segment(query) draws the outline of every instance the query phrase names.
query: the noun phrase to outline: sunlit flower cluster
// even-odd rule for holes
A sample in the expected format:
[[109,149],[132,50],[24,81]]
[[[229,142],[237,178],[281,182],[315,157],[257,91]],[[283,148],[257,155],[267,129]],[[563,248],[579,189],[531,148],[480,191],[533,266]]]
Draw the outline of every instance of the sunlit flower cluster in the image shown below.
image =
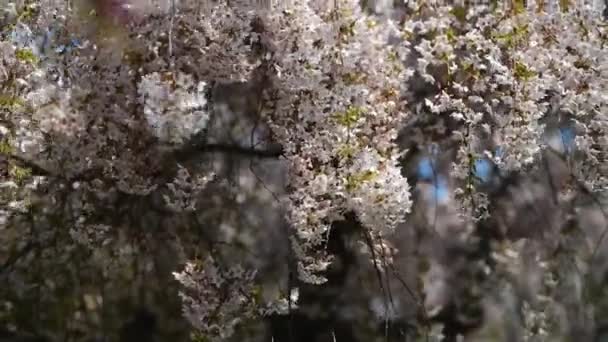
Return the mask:
[[[606,32],[596,9],[581,7],[567,11],[542,9],[535,5],[527,9],[515,2],[513,6],[444,6],[421,3],[413,5],[414,13],[405,23],[403,32],[415,55],[416,80],[426,83],[425,94],[413,88],[410,99],[410,107],[416,111],[415,121],[442,119],[445,123],[437,127],[436,133],[443,137],[446,150],[457,146],[457,154],[451,174],[462,181],[456,192],[466,208],[482,205],[486,200],[474,193],[473,186],[477,181],[475,168],[479,160],[487,160],[504,172],[522,171],[531,167],[547,143],[542,134],[549,127],[573,125],[578,149],[590,162],[580,170],[601,189],[604,183],[598,162],[604,154],[602,145],[606,106],[606,91],[605,50]],[[488,212],[475,208],[481,217],[487,217]],[[422,138],[419,144],[429,143]]]
[[207,102],[205,90],[206,83],[202,82],[195,84],[191,76],[183,74],[176,75],[168,74],[161,76],[158,72],[143,77],[139,85],[139,90],[144,106],[144,114],[155,135],[163,141],[178,144],[205,129],[209,116],[205,108]]
[[[330,233],[332,222],[352,211],[375,239],[385,237],[403,220],[410,207],[409,185],[399,170],[397,159],[399,154],[394,144],[399,126],[405,116],[404,105],[399,96],[403,89],[402,79],[408,74],[400,64],[406,53],[402,49],[388,45],[390,36],[397,33],[391,22],[379,22],[375,18],[364,15],[356,1],[342,2],[337,6],[316,10],[305,1],[296,1],[287,12],[268,16],[278,49],[271,59],[276,69],[276,91],[269,92],[270,100],[277,99],[269,113],[274,133],[283,144],[290,167],[290,186],[293,190],[288,201],[288,216],[295,232],[294,247],[300,257],[300,276],[304,281],[323,282],[323,277],[318,275],[330,264],[330,257],[318,252]],[[306,257],[310,253],[319,253],[315,258]],[[303,21],[294,18],[308,18]]]

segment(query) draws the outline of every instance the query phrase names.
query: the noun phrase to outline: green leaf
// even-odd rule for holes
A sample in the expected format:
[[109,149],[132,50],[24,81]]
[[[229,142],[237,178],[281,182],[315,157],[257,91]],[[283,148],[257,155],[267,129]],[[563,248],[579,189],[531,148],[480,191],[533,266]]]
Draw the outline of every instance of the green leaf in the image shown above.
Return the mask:
[[10,142],[7,138],[5,138],[1,141],[0,142],[0,154],[8,155],[13,153],[14,151],[14,149]]
[[457,40],[457,34],[453,28],[451,27],[446,30],[446,36],[448,40],[451,44],[455,43]]
[[346,85],[351,85],[364,83],[366,79],[366,75],[363,73],[359,73],[351,72],[353,73],[348,73],[343,76],[343,81],[344,81]]
[[353,174],[346,177],[346,187],[347,191],[353,191],[360,187],[363,183],[368,182],[372,180],[377,176],[378,172],[373,170],[369,170],[358,173]]
[[397,53],[393,51],[389,51],[388,54],[388,60],[391,62],[398,62],[399,60]]
[[263,299],[263,297],[262,288],[259,286],[254,286],[252,290],[252,296],[253,300],[257,303],[262,303]]
[[512,8],[513,14],[518,15],[524,13],[526,10],[525,0],[514,0],[513,2],[513,6]]
[[573,63],[573,64],[575,67],[579,69],[588,70],[592,68],[592,64],[591,60],[584,58],[580,58]]
[[503,34],[499,34],[497,33],[493,34],[493,38],[498,41],[501,42],[509,48],[511,48],[518,45],[524,41],[529,33],[527,23],[516,27],[510,32]]
[[18,166],[14,164],[13,163],[10,167],[9,174],[17,183],[22,183],[24,180],[32,175],[32,173],[31,169]]
[[200,332],[193,332],[190,334],[190,338],[192,342],[209,342],[210,340],[204,335]]
[[14,110],[18,108],[23,106],[23,101],[17,97],[13,96],[4,95],[0,95],[0,109],[3,109]]
[[355,29],[356,21],[354,20],[349,23],[342,25],[339,30],[342,37],[345,38],[354,36],[355,34],[354,27]]
[[36,4],[32,2],[32,3],[27,4],[24,9],[20,12],[18,16],[17,21],[32,19],[36,13]]
[[357,151],[357,149],[353,146],[348,144],[344,144],[338,149],[337,154],[341,159],[350,159],[354,156]]
[[535,71],[529,69],[525,64],[519,61],[516,61],[514,67],[514,76],[518,79],[526,81],[536,76],[536,72],[533,72]]
[[450,14],[452,15],[461,22],[465,22],[468,11],[466,7],[462,6],[456,6],[450,10]]
[[334,119],[340,124],[344,126],[350,127],[357,123],[364,113],[363,108],[353,106],[349,106],[345,112],[339,112],[334,115]]
[[479,70],[471,63],[463,63],[462,68],[463,71],[470,77],[474,79],[478,79],[479,78],[481,74]]
[[35,65],[38,63],[38,59],[31,49],[23,48],[25,49],[18,49],[15,54],[16,57],[19,61],[29,63]]

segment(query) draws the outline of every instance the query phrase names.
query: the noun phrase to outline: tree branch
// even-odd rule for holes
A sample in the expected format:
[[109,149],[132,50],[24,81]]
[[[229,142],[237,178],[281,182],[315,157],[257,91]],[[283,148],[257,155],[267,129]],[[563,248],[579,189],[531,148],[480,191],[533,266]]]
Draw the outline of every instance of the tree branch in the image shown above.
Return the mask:
[[[220,153],[238,155],[246,157],[261,158],[278,158],[283,154],[283,150],[278,147],[267,149],[250,148],[243,146],[227,144],[207,144],[198,146],[193,145],[177,151],[173,155],[178,163],[187,161],[201,153]],[[7,157],[16,161],[23,167],[31,169],[33,175],[53,177],[63,179],[67,181],[86,181],[92,179],[90,170],[86,170],[81,174],[68,177],[63,176],[58,173],[48,169],[31,160],[15,154],[6,154]]]
[[200,146],[190,146],[178,151],[174,154],[178,162],[186,161],[190,159],[195,155],[199,153],[220,153],[238,155],[246,157],[265,158],[277,158],[283,155],[283,150],[280,148],[260,149],[230,144],[207,144]]

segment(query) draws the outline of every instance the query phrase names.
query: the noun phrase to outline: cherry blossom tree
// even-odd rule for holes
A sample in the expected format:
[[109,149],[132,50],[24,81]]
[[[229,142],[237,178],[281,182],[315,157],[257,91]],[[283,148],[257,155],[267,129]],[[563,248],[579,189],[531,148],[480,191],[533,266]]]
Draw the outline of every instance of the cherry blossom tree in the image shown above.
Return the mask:
[[605,208],[608,92],[608,30],[601,1],[419,1],[81,0],[15,0],[1,5],[0,48],[0,320],[7,335],[35,335],[49,341],[115,340],[274,341],[538,341],[601,340],[605,330],[608,215]]

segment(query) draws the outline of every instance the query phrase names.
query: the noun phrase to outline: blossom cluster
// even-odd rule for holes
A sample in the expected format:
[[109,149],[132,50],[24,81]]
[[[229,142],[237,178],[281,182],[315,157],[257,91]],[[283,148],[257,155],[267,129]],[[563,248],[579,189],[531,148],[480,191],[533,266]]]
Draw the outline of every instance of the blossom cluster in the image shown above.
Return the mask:
[[601,23],[602,18],[594,8],[584,6],[551,10],[548,2],[528,2],[529,9],[515,1],[511,6],[478,5],[474,6],[411,4],[413,12],[404,23],[403,33],[414,54],[415,81],[423,86],[410,83],[409,107],[416,112],[412,124],[442,120],[425,135],[412,137],[418,146],[437,142],[445,150],[455,150],[456,155],[450,175],[458,179],[455,192],[466,209],[476,205],[474,217],[488,218],[485,195],[474,192],[474,186],[479,180],[476,168],[483,162],[496,166],[503,174],[530,169],[548,144],[555,147],[555,142],[545,141],[545,131],[569,129],[576,136],[577,150],[589,161],[581,170],[581,176],[599,189],[604,187],[605,182],[598,162],[604,156],[602,139],[606,107],[605,41],[606,33]]
[[196,134],[206,127],[208,119],[208,114],[205,110],[206,101],[205,92],[205,82],[194,83],[191,76],[183,74],[176,75],[174,79],[172,74],[161,75],[156,73],[142,77],[138,90],[144,104],[144,114],[149,125],[153,128],[155,135],[164,141],[178,144]]
[[[375,241],[381,242],[403,221],[411,204],[408,181],[401,175],[398,163],[399,152],[394,143],[400,124],[407,114],[400,97],[407,72],[401,65],[401,58],[405,58],[405,51],[397,46],[388,46],[389,38],[397,32],[392,22],[379,22],[374,18],[364,15],[357,1],[345,1],[333,7],[316,9],[305,1],[295,1],[287,12],[268,15],[269,29],[275,28],[274,38],[277,43],[277,52],[270,58],[276,71],[276,90],[268,92],[269,101],[276,99],[268,113],[274,135],[282,144],[290,166],[289,185],[293,190],[287,202],[288,218],[295,232],[292,242],[300,261],[299,274],[304,281],[318,283],[324,280],[319,274],[330,264],[330,256],[323,256],[323,246],[331,230],[332,222],[353,211]],[[306,17],[306,22],[293,19]],[[309,253],[316,253],[314,258],[308,257]]]
[[255,298],[251,297],[254,290],[254,283],[255,271],[246,271],[239,265],[226,270],[216,265],[217,261],[210,257],[199,263],[188,263],[182,272],[174,274],[176,279],[181,282],[185,289],[180,295],[184,303],[184,315],[195,328],[206,336],[217,338],[212,341],[221,341],[233,334],[236,326],[243,320],[249,318],[250,314],[256,311],[256,305]]

